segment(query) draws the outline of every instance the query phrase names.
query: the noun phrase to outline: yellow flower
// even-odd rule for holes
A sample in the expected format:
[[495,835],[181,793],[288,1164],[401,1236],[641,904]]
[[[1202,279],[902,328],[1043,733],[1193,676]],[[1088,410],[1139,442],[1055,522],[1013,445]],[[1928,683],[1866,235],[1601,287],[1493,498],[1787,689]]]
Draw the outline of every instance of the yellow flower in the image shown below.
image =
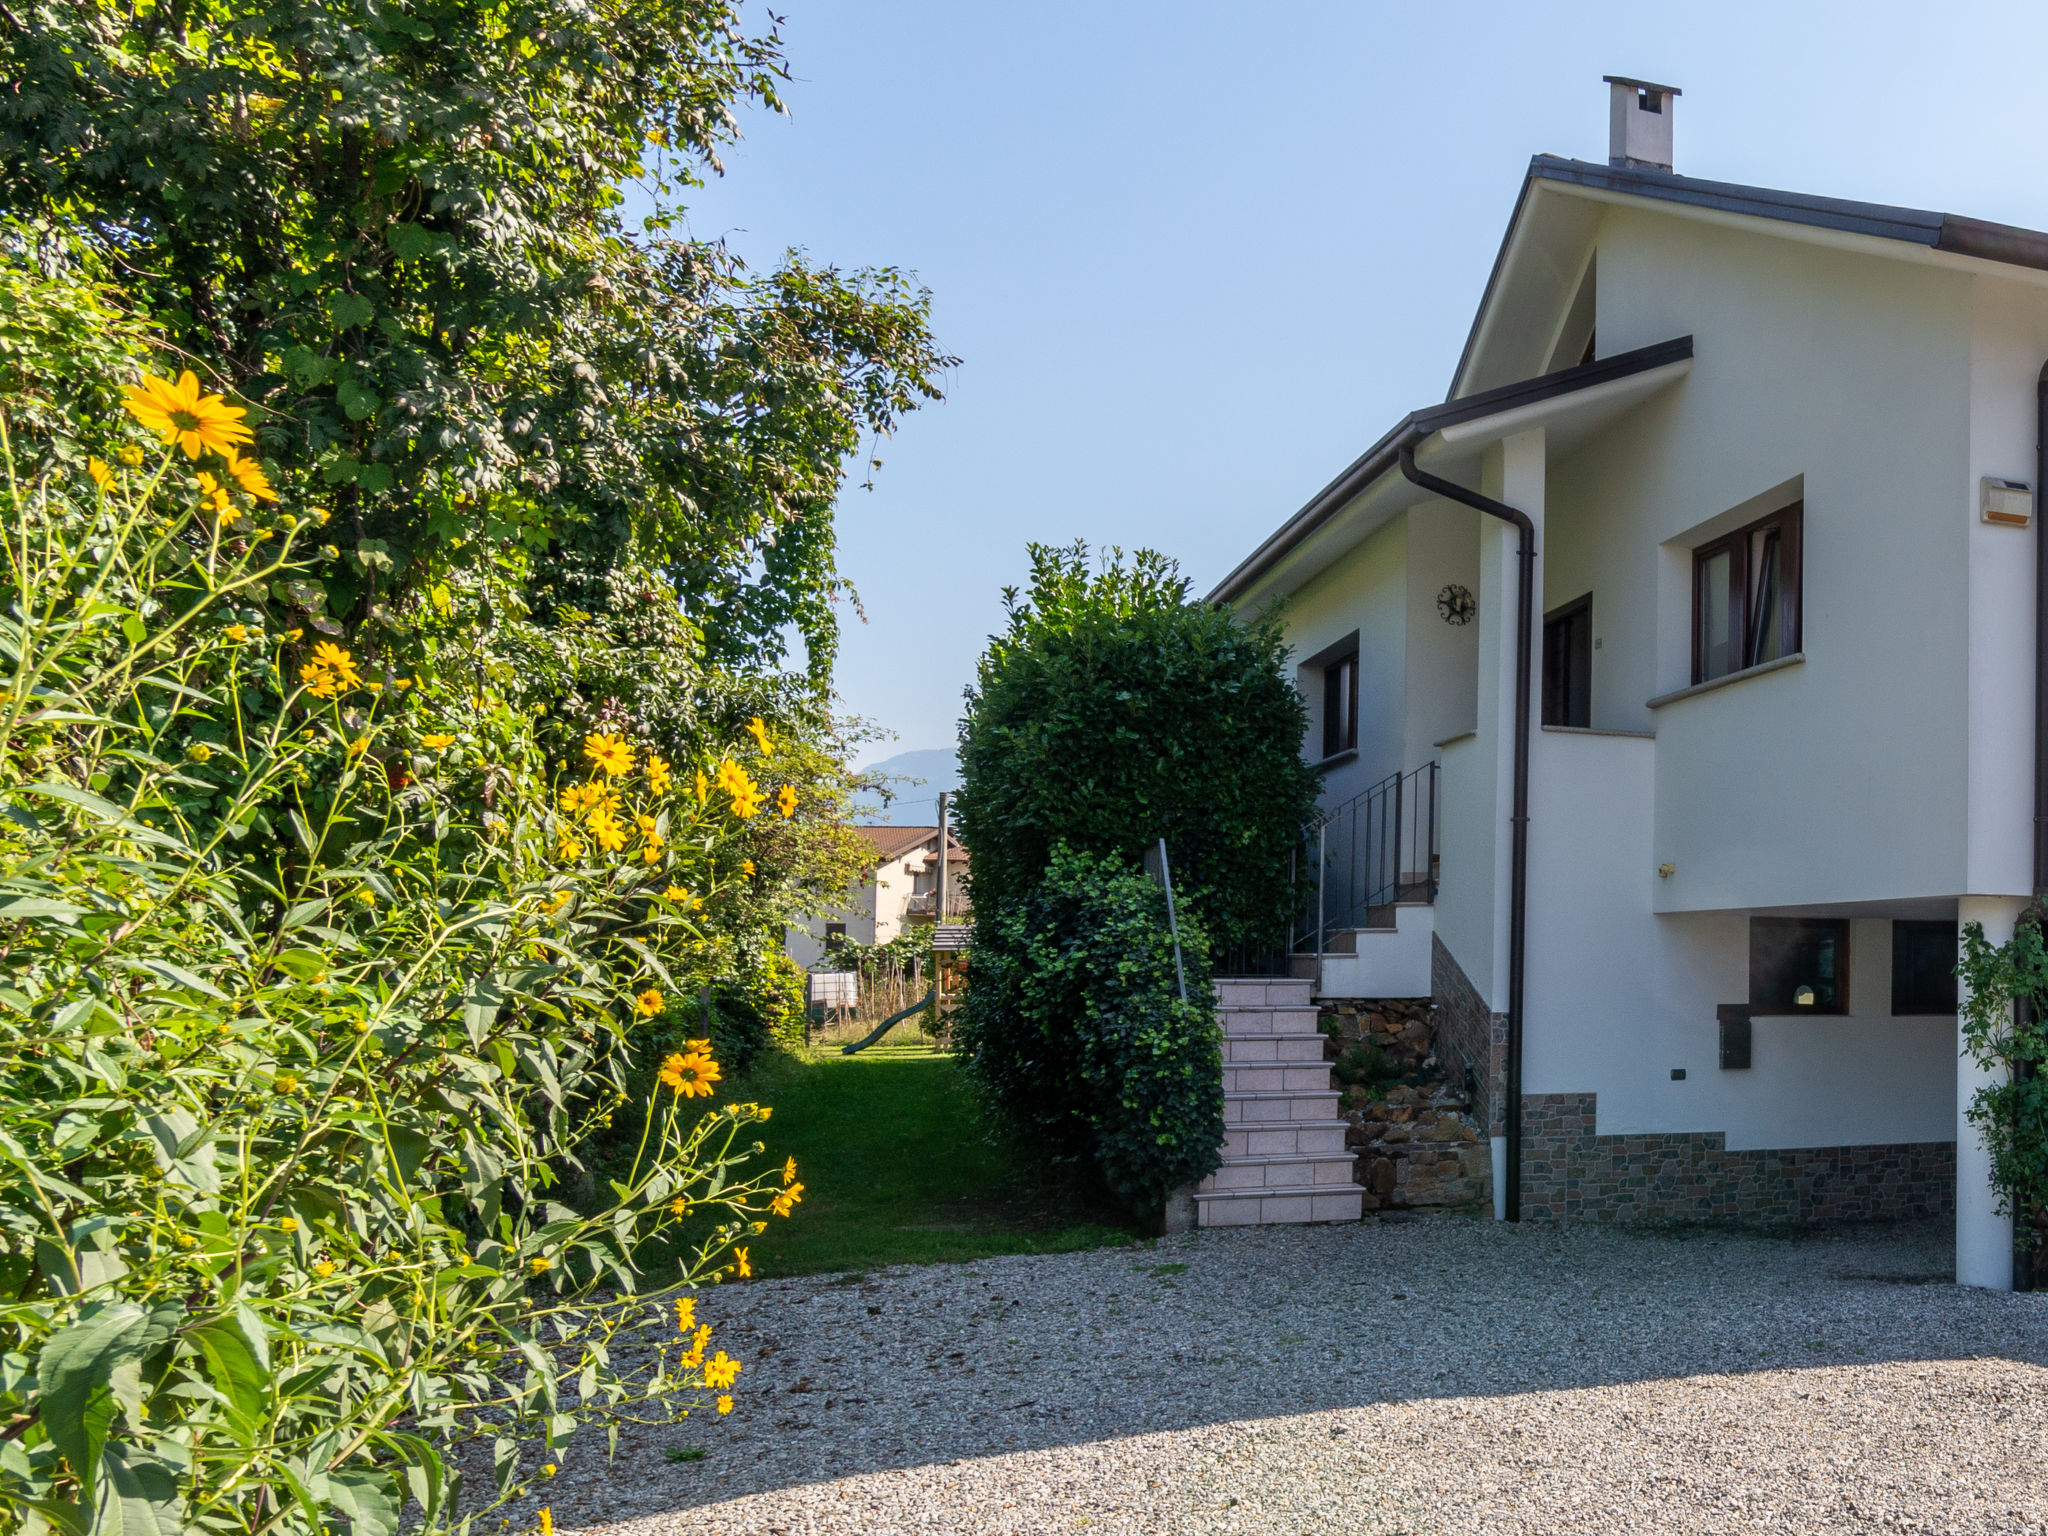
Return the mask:
[[770,1208],[775,1215],[786,1218],[791,1215],[794,1205],[800,1203],[804,1187],[799,1181],[790,1185],[771,1199]]
[[349,760],[353,760],[363,755],[367,751],[369,744],[369,737],[362,737],[348,743],[346,747],[346,754]]
[[546,1256],[537,1256],[529,1260],[529,1267],[532,1273],[537,1276],[552,1268],[552,1260]]
[[776,797],[776,806],[781,815],[786,819],[790,817],[799,804],[798,795],[792,786],[784,785],[778,791]]
[[759,1119],[765,1122],[771,1118],[772,1114],[772,1106],[760,1105],[756,1105],[752,1107],[757,1111]]
[[748,859],[742,861],[742,872],[747,876],[752,877],[756,871],[754,861]]
[[699,1325],[693,1338],[690,1349],[681,1357],[680,1364],[684,1370],[694,1370],[702,1363],[703,1355],[713,1331],[709,1325]]
[[221,528],[228,528],[241,518],[241,513],[231,506],[225,506],[217,510],[216,521]]
[[571,862],[581,859],[585,851],[585,846],[573,833],[565,829],[559,833],[557,853],[560,861]]
[[658,1080],[670,1087],[681,1097],[710,1096],[714,1091],[712,1085],[721,1079],[722,1073],[717,1063],[707,1054],[695,1051],[684,1053],[670,1053],[658,1074]]
[[355,891],[354,896],[356,900],[367,905],[374,905],[378,898],[374,890],[366,886]]
[[542,901],[540,905],[542,911],[550,916],[557,913],[573,899],[572,893],[566,890],[556,892]]
[[548,1477],[552,1477],[556,1475],[558,1469],[556,1464],[552,1463],[543,1464],[541,1471],[543,1476]]
[[680,1297],[675,1299],[674,1304],[678,1333],[688,1333],[696,1326],[695,1309],[696,1302],[694,1298]]
[[118,451],[117,456],[124,465],[130,468],[140,468],[144,461],[144,455],[139,447],[130,444],[124,446]]
[[194,372],[186,369],[175,382],[146,375],[140,385],[127,388],[126,408],[148,430],[156,432],[165,443],[180,446],[191,460],[208,450],[231,457],[238,446],[253,441],[252,434],[242,422],[246,409],[228,405],[220,395],[202,395]]
[[[734,1250],[735,1260],[734,1269],[740,1278],[749,1278],[752,1272],[747,1248],[741,1247]],[[732,1374],[737,1375],[737,1366]]]
[[720,1395],[716,1402],[717,1412],[721,1415],[729,1414],[734,1408],[734,1399],[729,1395]]
[[288,1234],[298,1231],[299,1223],[295,1217],[288,1215],[280,1219],[279,1229]]
[[669,1203],[668,1210],[671,1215],[678,1217],[686,1216],[690,1207],[686,1198],[678,1196]]
[[657,755],[650,753],[646,762],[646,772],[650,791],[657,795],[666,793],[670,785],[671,775],[670,765]]
[[538,1516],[538,1528],[539,1536],[553,1536],[554,1529],[551,1511],[548,1507],[541,1507]]
[[188,759],[196,763],[203,764],[209,761],[212,755],[212,749],[207,743],[199,742],[187,746],[186,755]]
[[244,492],[255,499],[274,502],[279,499],[262,469],[254,460],[231,454],[228,459],[227,469]]
[[292,1095],[298,1093],[302,1085],[295,1075],[288,1073],[279,1073],[274,1078],[273,1083],[274,1091],[280,1095]]
[[113,478],[112,472],[106,464],[96,457],[89,457],[87,463],[88,473],[98,487],[104,491]]
[[694,793],[700,805],[708,801],[709,789],[709,784],[705,773],[700,770],[694,776]]
[[456,738],[452,734],[440,733],[428,733],[422,737],[422,744],[431,751],[441,751],[453,744]]
[[[332,642],[323,641],[316,643],[312,658],[301,668],[300,678],[314,698],[329,699],[361,685],[361,679],[350,652]],[[301,631],[290,631],[291,638],[297,639]]]
[[227,637],[231,642],[240,643],[245,642],[249,637],[249,630],[243,624],[234,624],[227,627],[225,632]]
[[201,489],[203,503],[219,515],[224,523],[232,522],[237,516],[228,491],[211,473],[200,471],[197,476]]
[[323,1260],[313,1264],[312,1269],[318,1277],[324,1279],[333,1275],[337,1267],[333,1262]]
[[632,771],[635,759],[634,749],[617,733],[592,733],[586,737],[583,747],[583,754],[607,776],[616,777]]
[[[703,1366],[706,1386],[715,1390],[731,1386],[736,1380],[742,1369],[741,1363],[731,1360],[722,1349]],[[746,1249],[737,1249],[736,1254],[740,1262],[740,1271],[744,1277],[752,1272],[746,1265]]]
[[596,786],[572,785],[560,791],[559,801],[560,809],[567,814],[577,814],[591,801],[590,797]]
[[755,741],[762,755],[772,755],[773,746],[762,718],[757,716],[750,719],[746,728]]
[[393,680],[393,686],[401,691],[409,689],[415,685],[415,680],[411,678],[401,677]]
[[637,1013],[645,1017],[651,1017],[661,1012],[664,1002],[663,995],[658,988],[650,987],[635,997],[635,1008]]
[[727,760],[720,763],[717,772],[718,787],[728,794],[731,811],[742,820],[750,819],[759,812],[765,796],[745,770],[735,763]]
[[303,637],[303,629],[299,628],[292,628],[286,632],[286,638],[295,643]]
[[792,1185],[796,1182],[797,1166],[795,1159],[792,1155],[786,1162],[783,1172],[783,1182],[786,1187]]
[[600,847],[609,852],[619,852],[625,847],[626,839],[625,829],[608,807],[600,807],[587,817],[590,831]]

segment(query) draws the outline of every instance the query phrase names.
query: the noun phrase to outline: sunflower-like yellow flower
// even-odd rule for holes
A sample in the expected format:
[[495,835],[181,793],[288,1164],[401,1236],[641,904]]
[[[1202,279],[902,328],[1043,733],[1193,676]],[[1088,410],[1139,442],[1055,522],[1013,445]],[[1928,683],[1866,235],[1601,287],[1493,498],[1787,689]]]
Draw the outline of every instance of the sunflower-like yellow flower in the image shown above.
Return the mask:
[[805,1186],[800,1181],[789,1185],[783,1190],[771,1198],[770,1207],[775,1215],[786,1218],[791,1215],[794,1205],[800,1203]]
[[243,419],[248,414],[245,408],[228,405],[221,395],[203,395],[194,372],[185,369],[175,381],[145,375],[140,385],[127,387],[126,407],[145,429],[157,433],[166,445],[179,445],[190,459],[196,460],[204,450],[232,457],[239,446],[254,440]]
[[590,831],[600,847],[608,852],[620,852],[626,845],[626,829],[608,807],[601,806],[587,817],[587,821]]
[[742,871],[744,875],[751,877],[755,875],[756,871],[754,861],[748,859],[742,861]]
[[280,1230],[288,1234],[298,1231],[299,1223],[295,1217],[288,1215],[281,1218],[279,1225]]
[[759,812],[766,797],[745,769],[726,759],[719,764],[717,772],[717,786],[728,795],[731,812],[743,820],[749,820]]
[[[750,1278],[752,1273],[748,1248],[741,1247],[734,1250],[734,1271],[741,1279]],[[739,1371],[735,1365],[732,1375],[735,1379]]]
[[672,771],[670,765],[658,755],[651,753],[647,757],[645,768],[649,789],[652,793],[659,795],[667,793],[671,783]]
[[331,642],[322,641],[316,644],[312,658],[301,668],[300,679],[315,698],[330,699],[361,686],[361,677],[349,651]]
[[694,1298],[686,1297],[677,1297],[673,1303],[676,1316],[677,1331],[680,1335],[690,1332],[696,1325],[695,1310],[696,1302]]
[[713,1331],[709,1324],[700,1324],[697,1328],[689,1348],[680,1359],[680,1364],[684,1370],[693,1370],[702,1364],[704,1351],[707,1347]]
[[644,1017],[651,1017],[661,1012],[664,1002],[663,995],[659,989],[651,986],[634,998],[636,1012]]
[[799,803],[798,795],[792,786],[784,785],[778,791],[775,798],[776,807],[782,817],[786,819],[792,816]]
[[319,1278],[324,1279],[333,1275],[337,1267],[333,1262],[323,1260],[315,1263],[311,1266],[314,1272]]
[[785,1187],[792,1185],[796,1182],[797,1166],[796,1161],[792,1155],[786,1161],[782,1176]]
[[753,738],[762,755],[772,755],[773,745],[767,729],[761,717],[755,716],[748,721],[746,729]]
[[[722,1349],[704,1365],[705,1385],[715,1391],[734,1385],[742,1368],[740,1363],[730,1359]],[[741,1265],[745,1265],[745,1249],[734,1250]],[[751,1273],[750,1267],[742,1267],[743,1276]]]
[[696,798],[701,806],[708,801],[710,785],[706,775],[701,769],[695,773],[693,787]]
[[144,462],[144,455],[141,449],[133,444],[126,444],[118,451],[117,457],[124,466],[133,469],[140,468]]
[[670,1087],[681,1097],[688,1098],[712,1095],[714,1083],[721,1079],[721,1070],[710,1054],[694,1051],[673,1053],[666,1058],[658,1075],[659,1081]]
[[230,454],[226,467],[244,493],[257,500],[275,502],[280,499],[260,466],[251,458]]
[[632,771],[635,761],[635,750],[618,733],[589,733],[583,745],[583,755],[609,777],[618,777]]
[[554,1526],[550,1507],[543,1506],[538,1513],[538,1536],[554,1536]]
[[532,1274],[538,1276],[552,1268],[552,1260],[544,1255],[532,1257],[528,1262],[528,1266]]
[[347,758],[352,761],[365,754],[370,744],[368,737],[362,737],[347,743],[346,748]]
[[202,494],[202,504],[211,510],[225,522],[232,522],[237,515],[227,487],[208,472],[200,471],[197,475]]
[[734,1399],[728,1394],[721,1394],[716,1401],[716,1410],[721,1416],[729,1414],[734,1409]]
[[231,642],[242,643],[248,640],[250,632],[245,625],[237,623],[227,627],[225,631],[226,636]]
[[585,852],[585,846],[570,830],[564,829],[558,835],[557,856],[561,861],[570,862],[580,860]]
[[670,1202],[667,1208],[669,1213],[674,1216],[679,1217],[687,1215],[690,1208],[688,1200],[684,1197],[678,1196]]
[[441,751],[452,745],[456,739],[452,734],[442,733],[426,733],[421,739],[423,746],[433,751]]
[[87,472],[100,490],[105,490],[113,478],[113,472],[101,459],[89,456],[87,462]]
[[594,803],[593,795],[601,799],[601,794],[595,785],[571,785],[560,791],[559,804],[562,811],[572,815],[580,813],[587,805]]
[[302,1084],[295,1074],[287,1073],[277,1073],[273,1080],[273,1089],[278,1095],[289,1096],[297,1094],[301,1090]]

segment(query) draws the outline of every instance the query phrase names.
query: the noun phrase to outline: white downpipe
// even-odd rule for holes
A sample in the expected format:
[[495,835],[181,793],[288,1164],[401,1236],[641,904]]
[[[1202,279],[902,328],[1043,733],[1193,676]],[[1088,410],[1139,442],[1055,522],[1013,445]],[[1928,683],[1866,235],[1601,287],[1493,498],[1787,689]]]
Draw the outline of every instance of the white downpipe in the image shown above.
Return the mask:
[[[1998,1213],[1996,1192],[1991,1180],[1991,1157],[1979,1129],[1968,1118],[1969,1105],[1979,1087],[2003,1080],[2003,1069],[1992,1070],[1979,1067],[1962,1044],[1959,1025],[1956,1083],[1956,1283],[2005,1292],[2013,1287],[2013,1224],[2010,1216]],[[2010,940],[2024,902],[2018,898],[1963,898],[1959,904],[1959,923],[1980,922],[1988,941],[1996,946]]]

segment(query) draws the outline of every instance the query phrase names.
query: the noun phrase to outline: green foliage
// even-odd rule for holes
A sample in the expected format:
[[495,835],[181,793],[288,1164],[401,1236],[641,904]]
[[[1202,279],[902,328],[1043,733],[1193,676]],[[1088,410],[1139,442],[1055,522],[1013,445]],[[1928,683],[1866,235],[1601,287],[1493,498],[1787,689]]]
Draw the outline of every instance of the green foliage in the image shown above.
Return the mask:
[[[357,632],[450,570],[494,566],[518,575],[563,559],[661,570],[700,631],[707,664],[745,670],[779,661],[788,629],[803,635],[814,685],[828,678],[836,631],[832,508],[848,459],[938,389],[927,296],[893,269],[847,275],[791,254],[777,271],[752,275],[719,244],[673,238],[668,196],[714,164],[744,104],[779,108],[780,39],[748,29],[732,0],[620,0],[596,9],[566,0],[432,0],[368,9],[350,0],[203,0],[174,6],[95,0],[33,0],[0,31],[0,209],[49,220],[103,255],[170,343],[222,388],[257,404],[257,450],[282,488],[331,499],[341,537],[319,567],[323,610]],[[620,184],[638,180],[664,207],[645,236],[622,227]]]
[[960,1051],[997,1104],[1061,1155],[1091,1162],[1112,1191],[1138,1210],[1156,1209],[1174,1189],[1195,1183],[1219,1165],[1223,1134],[1221,1048],[1203,931],[1182,909],[1180,932],[1189,1001],[1180,998],[1164,894],[1150,879],[1117,858],[1056,847],[1042,879],[1018,898],[979,906],[967,991],[956,1024]]
[[[694,898],[732,880],[741,797],[659,785],[649,765],[584,773],[634,836],[615,850],[563,807],[545,754],[497,750],[506,716],[481,699],[461,722],[424,718],[427,690],[367,676],[339,646],[310,661],[265,616],[265,590],[298,578],[296,543],[312,524],[287,516],[243,534],[196,496],[189,462],[172,452],[147,470],[41,475],[8,492],[0,711],[0,1377],[0,1505],[18,1528],[394,1533],[408,1498],[419,1530],[458,1530],[529,1483],[518,1445],[709,1406],[731,1375],[698,1334],[649,1354],[617,1349],[650,1325],[673,1337],[634,1255],[695,1219],[668,1284],[731,1274],[776,1193],[773,1177],[749,1177],[759,1105],[680,1112],[710,1064],[675,1063],[635,1156],[591,1212],[571,1210],[554,1193],[625,1095],[634,1018],[703,942]],[[465,1500],[447,1449],[476,1439],[490,1444],[497,1494]]]
[[1300,757],[1306,710],[1285,672],[1286,648],[1279,628],[1189,600],[1187,583],[1170,560],[1143,550],[1126,567],[1118,551],[1091,576],[1085,546],[1066,549],[1033,545],[1030,595],[1005,594],[1010,624],[983,656],[960,739],[959,833],[971,854],[977,915],[982,919],[1028,898],[1058,844],[1134,862],[1160,836],[1167,841],[1183,915],[1198,916],[1219,951],[1280,943],[1300,900],[1289,862],[1312,818],[1318,777]]
[[1967,1115],[1985,1133],[2001,1210],[2015,1217],[2015,1243],[2023,1250],[2037,1246],[2048,1233],[2048,1023],[2048,940],[2044,940],[2041,911],[2030,908],[2007,943],[1993,946],[1978,923],[1964,925],[1958,974],[1964,984],[1960,1022],[1965,1044],[1979,1066],[1995,1070],[1996,1080],[1977,1089]]

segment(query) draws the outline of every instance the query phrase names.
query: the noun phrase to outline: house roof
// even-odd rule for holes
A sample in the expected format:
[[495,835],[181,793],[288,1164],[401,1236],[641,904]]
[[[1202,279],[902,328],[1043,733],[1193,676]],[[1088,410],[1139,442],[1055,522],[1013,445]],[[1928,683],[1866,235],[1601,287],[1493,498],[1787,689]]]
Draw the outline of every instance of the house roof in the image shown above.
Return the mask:
[[[1270,536],[1208,595],[1212,603],[1235,601],[1395,467],[1402,447],[1414,449],[1433,437],[1447,443],[1455,435],[1460,450],[1542,422],[1540,417],[1576,403],[1624,406],[1688,368],[1693,354],[1693,338],[1685,336],[1409,413]],[[1486,423],[1496,430],[1471,430]]]
[[938,826],[884,826],[855,826],[854,831],[872,844],[878,857],[885,861],[894,859],[937,839]]
[[1709,215],[1765,219],[1841,236],[1860,237],[1914,246],[1933,251],[2048,272],[2048,233],[1943,212],[1864,202],[1689,177],[1648,168],[1623,167],[1540,154],[1533,157],[1455,373],[1448,398],[1457,399],[1468,387],[1472,364],[1534,192],[1549,185],[1602,199],[1638,198],[1695,209]]

